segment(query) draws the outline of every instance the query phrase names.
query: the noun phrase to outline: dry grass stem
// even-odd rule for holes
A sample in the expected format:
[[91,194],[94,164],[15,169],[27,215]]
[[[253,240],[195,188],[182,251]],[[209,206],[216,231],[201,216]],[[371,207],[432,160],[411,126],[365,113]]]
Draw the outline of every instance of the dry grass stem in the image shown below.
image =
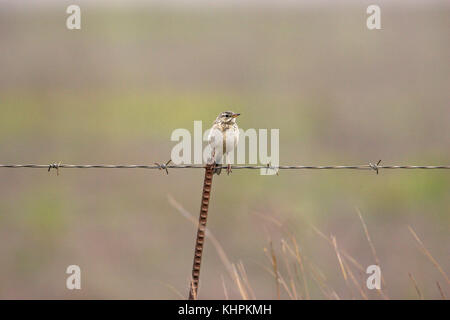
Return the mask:
[[248,292],[250,293],[251,299],[256,300],[256,297],[254,292],[251,286],[250,285],[246,270],[242,262],[243,261],[240,261],[237,266],[239,272]]
[[418,295],[421,300],[425,299],[424,298],[417,284],[417,283],[411,273],[408,273],[408,275],[411,280]]
[[331,236],[332,241],[335,252],[341,269],[341,271],[346,282],[347,282],[347,273],[346,273],[342,259],[338,249],[336,238],[333,236]]
[[298,300],[298,296],[297,291],[295,284],[295,278],[292,271],[290,264],[288,260],[287,253],[286,249],[287,245],[284,239],[281,240],[282,248],[283,258],[286,269],[288,273],[290,286],[291,286],[291,291],[295,300]]
[[[379,259],[377,255],[375,247],[370,237],[367,226],[362,216],[361,212],[358,207],[356,209],[359,217],[363,227],[363,229],[367,239],[372,252],[372,254],[376,264],[381,268],[380,260]],[[387,295],[386,295],[382,289],[377,289],[377,291],[383,298],[388,299]],[[386,288],[386,284],[383,276],[381,273],[381,278],[382,286]]]
[[[223,264],[224,264],[231,278],[236,284],[238,288],[240,294],[243,299],[247,300],[248,298],[247,292],[241,291],[241,286],[242,280],[239,275],[235,270],[233,265],[226,254],[225,251],[220,243],[211,231],[206,227],[205,233],[206,237],[210,240]],[[190,212],[184,209],[182,205],[179,203],[169,194],[168,197],[169,203],[184,217],[190,221],[197,227],[198,222]]]
[[411,226],[408,226],[408,228],[411,233],[415,239],[418,243],[422,252],[426,255],[433,264],[439,271],[443,276],[447,282],[448,285],[450,285],[450,280],[448,276],[444,271],[437,261],[434,258],[431,254],[426,248],[422,242],[414,231]]
[[438,281],[437,280],[436,284],[440,293],[441,296],[443,300],[446,300],[446,297]]
[[238,287],[240,293],[243,300],[249,300],[249,298],[244,286],[242,282],[243,282],[239,275],[235,265],[233,264],[232,263],[233,277],[235,280],[236,284]]
[[171,291],[178,296],[181,300],[185,300],[185,296],[183,296],[179,290],[178,290],[173,286],[169,284],[165,283],[163,283],[164,285],[165,286]]
[[279,280],[278,265],[277,260],[274,249],[273,248],[272,242],[270,240],[270,249],[271,259],[273,270],[275,275],[277,292],[277,298],[279,301],[280,297],[280,291]]
[[304,286],[305,295],[306,299],[310,299],[310,296],[307,281],[306,274],[304,268],[303,262],[301,257],[299,248],[295,238],[293,236],[292,238],[292,242],[294,245],[295,252],[295,256],[300,267],[300,268],[302,275]]
[[221,273],[222,287],[223,285],[225,300],[229,300],[229,297],[225,282],[223,275]]
[[[366,270],[364,269],[360,263],[358,263],[356,259],[355,259],[343,249],[341,249],[341,252],[343,256],[347,259],[360,271],[365,273]],[[312,229],[321,237],[327,241],[332,247],[333,245],[333,244],[332,240],[323,233],[317,228],[313,225],[311,225]]]
[[359,283],[353,274],[353,273],[348,265],[344,260],[343,262],[345,267],[348,273],[350,278],[355,286],[358,290],[360,294],[363,299],[368,300],[368,297],[364,291],[364,288],[362,287],[360,281]]

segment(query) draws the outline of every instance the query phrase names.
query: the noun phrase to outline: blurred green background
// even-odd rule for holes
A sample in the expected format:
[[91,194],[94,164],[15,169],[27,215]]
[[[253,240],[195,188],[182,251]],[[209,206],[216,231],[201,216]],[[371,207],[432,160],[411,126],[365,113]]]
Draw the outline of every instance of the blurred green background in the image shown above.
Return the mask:
[[[369,31],[366,27],[366,2],[307,4],[295,6],[247,5],[125,5],[95,4],[91,1],[77,1],[82,11],[82,29],[71,31],[65,28],[66,8],[72,1],[60,1],[40,6],[10,1],[0,3],[0,163],[151,164],[168,160],[174,144],[169,138],[175,128],[193,129],[193,120],[203,120],[205,130],[220,112],[229,109],[242,113],[238,123],[241,128],[280,128],[280,164],[365,164],[382,159],[384,164],[449,164],[450,112],[450,7],[442,1],[423,4],[399,1],[381,6],[382,31]],[[176,291],[187,296],[196,228],[168,203],[169,194],[197,218],[204,175],[200,170],[172,170],[168,176],[156,170],[62,169],[58,177],[54,171],[27,169],[0,169],[0,298],[69,298],[180,299]],[[445,171],[381,171],[378,176],[369,171],[282,171],[279,176],[260,176],[258,171],[235,170],[232,175],[215,177],[208,225],[234,263],[242,260],[257,298],[276,299],[275,280],[262,266],[271,267],[263,251],[271,238],[276,254],[281,254],[280,239],[288,236],[260,215],[280,220],[296,237],[303,254],[322,270],[329,284],[343,298],[354,297],[343,280],[334,249],[312,231],[311,223],[328,235],[335,234],[338,244],[365,266],[375,263],[355,208],[360,207],[378,254],[389,298],[413,299],[418,297],[408,274],[412,274],[425,298],[441,298],[435,282],[450,296],[450,288],[440,273],[420,251],[406,226],[411,225],[446,273],[450,273],[450,173]],[[241,298],[212,245],[207,241],[202,266],[199,298],[223,299],[222,274],[231,298]],[[65,269],[73,263],[82,267],[82,290],[67,291]],[[326,298],[308,273],[311,298]],[[359,273],[362,286],[367,276]],[[367,292],[370,298],[380,297],[372,292]]]

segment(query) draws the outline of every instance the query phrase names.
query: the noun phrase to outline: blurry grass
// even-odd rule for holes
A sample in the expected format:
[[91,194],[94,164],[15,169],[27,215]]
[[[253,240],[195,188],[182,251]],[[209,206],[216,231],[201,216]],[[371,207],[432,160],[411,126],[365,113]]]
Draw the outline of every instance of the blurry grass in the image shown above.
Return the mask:
[[25,232],[37,235],[37,236],[44,235],[47,237],[55,237],[64,232],[64,227],[65,225],[64,220],[62,199],[54,195],[44,194],[45,193],[39,194],[33,194],[33,199],[29,199],[25,200],[26,206],[23,211],[25,213],[21,217],[21,224],[27,228]]
[[[20,273],[23,277],[30,277],[50,266],[60,249],[60,242],[64,239],[70,220],[62,192],[58,192],[58,190],[49,188],[47,193],[43,190],[23,195],[14,202],[15,214],[5,218],[10,228],[9,232],[12,242],[12,248],[8,249],[10,253],[11,265],[14,266],[16,272]],[[30,245],[17,247],[17,241],[24,241]]]
[[[0,162],[149,162],[166,160],[171,147],[170,134],[176,128],[192,129],[193,120],[203,120],[205,130],[221,110],[230,109],[243,113],[238,125],[243,128],[280,128],[280,159],[283,164],[364,164],[382,159],[383,163],[434,164],[447,163],[448,73],[448,7],[435,7],[424,10],[385,9],[386,28],[377,34],[365,31],[364,8],[349,9],[339,8],[279,11],[260,10],[201,11],[154,10],[84,10],[82,32],[67,33],[60,12],[0,12],[2,43],[0,89]],[[13,288],[25,273],[40,279],[45,270],[32,272],[35,265],[42,267],[53,259],[65,264],[65,256],[59,250],[67,232],[73,235],[67,255],[91,264],[96,281],[89,283],[95,288],[85,294],[107,297],[136,292],[142,296],[161,297],[165,294],[140,280],[151,272],[158,277],[181,278],[179,266],[184,262],[181,248],[190,235],[183,224],[167,217],[166,190],[181,198],[188,208],[197,208],[197,172],[177,172],[167,177],[156,173],[95,171],[65,171],[57,178],[53,172],[2,171],[0,221],[5,239],[1,251],[5,258],[4,284]],[[343,254],[359,247],[354,238],[350,249],[344,236],[352,234],[345,216],[355,205],[368,210],[367,225],[378,229],[377,237],[389,242],[379,256],[388,255],[402,267],[406,257],[401,230],[386,229],[416,220],[429,236],[426,242],[442,253],[448,246],[448,210],[450,181],[443,171],[385,171],[376,176],[373,172],[283,172],[277,177],[260,177],[257,172],[240,171],[217,180],[212,208],[217,237],[225,240],[231,256],[253,259],[261,253],[261,233],[247,215],[257,212],[273,215],[297,233],[299,250],[312,297],[336,298],[341,290],[354,285],[350,272],[347,285],[336,280],[335,288],[328,282],[340,275],[338,266],[320,259],[337,254],[321,254],[319,241],[304,242],[313,231],[304,226],[303,218],[335,234],[345,270],[350,268],[358,281],[359,269]],[[304,296],[303,277],[294,274],[297,258],[285,244],[280,253],[278,240],[272,239],[280,273],[293,297],[297,288],[299,297]],[[262,293],[275,282],[264,277],[266,270],[244,269],[238,258],[229,258],[236,261],[231,279],[239,279],[244,295],[226,282],[226,289],[232,297],[251,296],[245,277]],[[407,262],[418,266],[412,273],[425,298],[438,292],[432,282],[422,280],[429,270],[413,258]],[[398,297],[416,297],[415,289],[395,288]],[[38,297],[26,284],[23,295]],[[295,242],[285,234],[289,247],[294,253]],[[46,284],[31,289],[48,292]],[[1,296],[10,297],[15,295],[4,289]],[[287,271],[285,257],[292,271]],[[273,269],[270,259],[266,268]]]
[[[72,92],[54,93],[7,92],[2,95],[2,109],[3,115],[0,119],[0,127],[1,139],[27,136],[37,131],[42,135],[57,134],[58,136],[76,138],[77,134],[88,135],[124,141],[134,138],[150,137],[154,139],[169,140],[171,132],[177,128],[184,128],[193,131],[193,120],[203,120],[203,130],[209,129],[217,114],[225,109],[230,109],[243,114],[240,124],[241,128],[278,128],[284,126],[282,139],[289,139],[300,133],[303,141],[313,134],[312,125],[317,123],[302,113],[307,112],[291,101],[284,104],[285,112],[290,112],[292,117],[284,118],[273,109],[274,97],[257,97],[208,92],[176,92],[162,90],[158,92],[129,91],[115,93],[103,92],[90,93],[85,91],[80,95]],[[253,114],[258,114],[258,122],[254,122]],[[283,119],[283,123],[274,121]]]
[[[319,238],[326,241],[333,248],[337,258],[335,268],[339,270],[345,280],[346,285],[341,289],[334,288],[335,284],[328,280],[325,274],[311,258],[300,253],[299,245],[295,235],[290,232],[291,227],[273,217],[261,215],[259,217],[276,228],[280,232],[281,238],[280,243],[281,249],[277,252],[269,236],[268,241],[268,247],[264,247],[264,252],[268,262],[269,266],[256,262],[275,279],[275,286],[273,290],[274,299],[344,299],[389,299],[386,289],[390,285],[385,281],[384,272],[384,265],[378,258],[374,244],[370,238],[368,228],[358,208],[357,213],[361,221],[364,235],[373,257],[373,262],[381,268],[381,289],[369,290],[366,285],[366,280],[369,275],[365,273],[365,267],[344,249],[338,248],[336,237],[332,235],[327,236],[315,226],[310,225]],[[258,299],[258,293],[255,294],[242,261],[236,265],[231,262],[219,240],[208,229],[206,233],[207,241],[211,241],[222,262],[228,271],[228,279],[233,283],[227,285],[222,276],[222,283],[224,290],[225,298],[229,299],[227,287],[233,289],[243,300]],[[440,265],[425,247],[412,228],[407,226],[415,239],[419,244],[419,248],[444,278],[443,284],[450,285],[447,275]],[[196,218],[169,194],[169,203],[183,216],[197,226]],[[419,299],[425,299],[415,279],[406,266],[405,273],[397,276],[404,277],[408,276],[412,281]],[[428,287],[433,286],[431,290],[438,291],[443,300],[445,296],[439,279],[436,284],[431,281],[425,285]],[[315,284],[311,289],[309,283]],[[309,295],[312,288],[313,296]],[[409,297],[416,300],[418,297]],[[203,269],[208,268],[204,264]],[[202,299],[201,292],[199,298]]]
[[[276,253],[270,240],[269,243],[270,250],[264,247],[265,252],[271,252],[267,256],[269,262],[272,266],[273,272],[269,271],[277,283],[276,289],[273,294],[280,300],[280,288],[284,289],[283,299],[309,299],[307,283],[310,282],[315,283],[317,289],[322,292],[323,297],[313,296],[312,299],[328,298],[329,299],[390,299],[385,290],[390,286],[384,280],[383,272],[385,264],[381,263],[376,255],[375,248],[370,238],[364,220],[359,213],[362,223],[366,238],[374,256],[374,262],[381,267],[382,284],[380,290],[369,290],[366,286],[366,280],[369,275],[365,273],[365,268],[361,269],[361,264],[344,250],[338,249],[335,236],[328,237],[315,227],[311,226],[319,236],[327,241],[332,248],[333,246],[337,257],[335,269],[339,269],[346,283],[346,287],[338,289],[333,287],[333,283],[327,281],[327,277],[307,255],[300,258],[298,251],[298,245],[296,237],[290,233],[287,226],[275,220],[267,220],[274,224],[280,231],[282,236],[281,241],[281,249],[278,253],[285,262],[281,267],[277,262]],[[419,244],[419,248],[441,274],[443,279],[434,280],[424,284],[429,290],[438,291],[442,298],[445,299],[445,295],[441,287],[441,283],[445,284],[450,285],[447,274],[444,271],[439,263],[434,259],[414,232],[411,227],[408,227],[411,232]],[[419,299],[425,299],[410,271],[404,274],[396,276],[404,277],[408,276],[412,280]],[[308,261],[308,266],[307,271],[308,277],[300,276],[304,273],[302,260]],[[413,299],[417,299],[417,297],[410,297]],[[347,281],[350,276],[351,281]],[[408,270],[407,266],[404,270]],[[295,273],[291,271],[295,269]]]

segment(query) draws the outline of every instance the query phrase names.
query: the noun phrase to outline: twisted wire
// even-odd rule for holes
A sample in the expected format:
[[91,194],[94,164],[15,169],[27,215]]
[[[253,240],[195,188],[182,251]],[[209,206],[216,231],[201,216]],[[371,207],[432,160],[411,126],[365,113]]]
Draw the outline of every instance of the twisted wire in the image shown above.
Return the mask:
[[[450,165],[382,165],[379,160],[376,164],[350,165],[285,165],[273,166],[269,164],[265,165],[232,165],[231,169],[236,170],[251,169],[296,170],[373,170],[378,174],[379,170],[386,169],[404,169],[408,170],[417,169],[450,169]],[[176,165],[174,164],[170,165],[171,159],[167,163],[154,163],[153,165],[137,164],[65,164],[61,163],[41,164],[0,164],[0,168],[37,168],[50,170],[55,168],[59,174],[59,169],[115,169],[155,169],[164,170],[168,175],[168,169],[205,169],[206,165],[190,165],[186,164]],[[222,166],[223,170],[227,168],[226,166]]]

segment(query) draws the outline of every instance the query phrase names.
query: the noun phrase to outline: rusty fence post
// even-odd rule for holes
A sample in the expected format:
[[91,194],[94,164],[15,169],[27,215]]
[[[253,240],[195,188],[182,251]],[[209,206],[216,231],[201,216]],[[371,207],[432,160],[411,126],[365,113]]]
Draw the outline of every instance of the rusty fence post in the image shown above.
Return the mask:
[[195,247],[192,271],[192,277],[190,285],[189,296],[189,300],[197,300],[197,295],[199,283],[200,269],[205,237],[207,219],[209,203],[212,185],[212,182],[214,171],[215,164],[207,164],[205,168],[205,173],[203,189],[202,193],[201,206]]

